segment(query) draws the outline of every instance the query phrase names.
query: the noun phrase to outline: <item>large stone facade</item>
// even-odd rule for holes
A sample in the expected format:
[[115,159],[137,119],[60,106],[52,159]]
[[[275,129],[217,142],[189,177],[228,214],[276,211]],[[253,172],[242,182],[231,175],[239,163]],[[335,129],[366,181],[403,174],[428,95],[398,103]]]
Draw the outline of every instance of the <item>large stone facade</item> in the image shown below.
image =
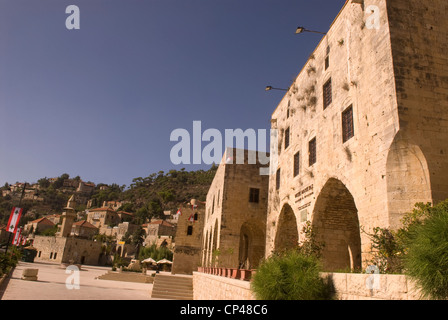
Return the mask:
[[[264,167],[259,162],[258,153],[251,151],[235,149],[227,149],[222,161],[217,170],[207,196],[203,239],[202,266],[216,266],[234,268],[245,268],[249,269],[256,268],[265,254],[266,221],[267,207],[268,175],[260,175],[260,168]],[[237,152],[245,154],[239,162]]]
[[173,253],[173,264],[171,270],[173,274],[192,274],[201,264],[201,248],[204,224],[205,208],[205,203],[193,199],[190,203],[180,207],[179,212],[177,228],[175,238],[175,243]]
[[91,265],[98,265],[102,264],[101,258],[103,257],[102,252],[102,247],[101,243],[79,238],[67,237],[58,237],[34,236],[33,246],[37,249],[37,256],[35,257],[35,261],[49,262],[68,263]]
[[448,198],[448,121],[448,63],[446,54],[448,45],[446,13],[448,9],[448,2],[440,0],[431,1],[403,0],[367,0],[363,1],[347,1],[340,13],[272,115],[272,128],[279,130],[277,174],[271,175],[269,185],[269,201],[267,222],[266,257],[275,251],[294,246],[303,239],[302,228],[306,221],[311,221],[319,238],[326,243],[323,255],[326,270],[357,269],[365,265],[371,251],[369,237],[359,229],[371,230],[375,227],[397,228],[404,213],[411,211],[416,202],[437,202]]

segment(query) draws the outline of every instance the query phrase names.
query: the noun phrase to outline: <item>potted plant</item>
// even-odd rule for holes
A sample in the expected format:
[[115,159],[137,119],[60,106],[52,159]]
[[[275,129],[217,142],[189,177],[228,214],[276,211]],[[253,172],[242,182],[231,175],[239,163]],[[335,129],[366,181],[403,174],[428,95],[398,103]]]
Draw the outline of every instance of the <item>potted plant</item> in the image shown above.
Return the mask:
[[251,270],[246,269],[242,269],[240,270],[241,276],[240,274],[240,279],[245,281],[249,281],[251,277]]
[[240,272],[241,270],[237,268],[232,268],[231,271],[232,269],[232,273],[231,278],[235,279],[239,279],[240,277],[241,272],[240,274]]

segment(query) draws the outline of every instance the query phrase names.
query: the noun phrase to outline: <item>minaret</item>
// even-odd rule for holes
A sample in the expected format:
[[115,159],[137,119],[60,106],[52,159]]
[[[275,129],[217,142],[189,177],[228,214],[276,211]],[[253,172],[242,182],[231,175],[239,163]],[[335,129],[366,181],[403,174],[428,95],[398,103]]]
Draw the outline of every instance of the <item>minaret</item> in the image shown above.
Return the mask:
[[73,223],[75,219],[76,215],[74,208],[76,204],[75,198],[73,194],[68,201],[67,206],[63,209],[65,210],[62,215],[62,223],[60,227],[59,231],[56,236],[63,237],[67,237],[70,235]]

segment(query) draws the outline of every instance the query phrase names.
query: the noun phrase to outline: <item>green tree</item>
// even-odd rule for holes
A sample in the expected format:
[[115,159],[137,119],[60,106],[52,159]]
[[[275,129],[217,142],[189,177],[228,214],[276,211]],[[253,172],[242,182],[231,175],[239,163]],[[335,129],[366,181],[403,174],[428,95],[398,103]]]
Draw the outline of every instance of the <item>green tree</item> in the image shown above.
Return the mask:
[[416,283],[421,289],[423,297],[427,298],[444,300],[448,299],[448,201],[444,201],[434,206],[427,204],[418,204],[417,208],[409,218],[407,228],[401,235],[407,249],[404,258],[404,263],[406,272]]

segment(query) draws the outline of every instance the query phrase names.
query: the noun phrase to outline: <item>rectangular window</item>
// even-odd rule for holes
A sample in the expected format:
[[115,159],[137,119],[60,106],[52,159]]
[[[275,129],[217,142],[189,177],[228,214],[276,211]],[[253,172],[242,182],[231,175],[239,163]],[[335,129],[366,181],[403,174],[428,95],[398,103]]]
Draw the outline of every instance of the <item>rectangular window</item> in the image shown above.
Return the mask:
[[289,147],[290,141],[290,128],[288,127],[285,131],[284,135],[285,145],[285,149]]
[[326,71],[329,67],[330,61],[329,60],[329,56],[327,56],[325,60],[325,69]]
[[309,143],[309,166],[311,166],[316,163],[317,159],[316,154],[316,138],[313,138]]
[[297,152],[294,156],[294,167],[293,169],[294,173],[294,177],[298,175],[299,175],[300,169],[300,152]]
[[346,109],[342,114],[342,127],[343,143],[344,143],[353,137],[354,137],[354,131],[353,114],[353,110],[352,105]]
[[324,109],[326,109],[332,102],[332,85],[331,78],[324,84],[323,89],[323,93]]
[[260,190],[256,188],[250,188],[249,201],[249,202],[254,203],[259,203],[259,192]]
[[280,187],[280,173],[281,173],[280,169],[278,169],[276,175],[276,189],[278,190]]
[[192,235],[193,233],[193,226],[188,226],[187,229],[187,235]]

